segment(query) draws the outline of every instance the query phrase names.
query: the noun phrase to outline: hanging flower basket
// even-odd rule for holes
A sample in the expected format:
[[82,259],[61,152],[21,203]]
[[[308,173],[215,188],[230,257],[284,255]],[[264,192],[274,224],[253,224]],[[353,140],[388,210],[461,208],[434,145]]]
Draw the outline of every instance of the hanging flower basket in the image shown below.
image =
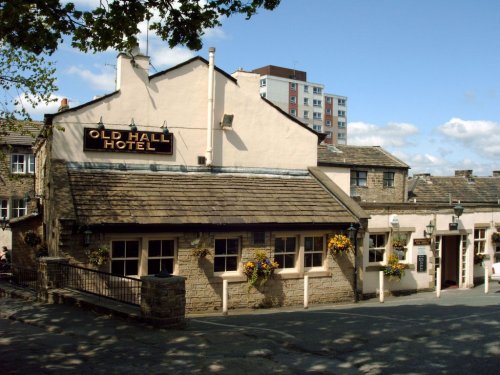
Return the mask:
[[395,250],[401,251],[404,250],[404,249],[407,244],[406,240],[402,238],[398,237],[395,237],[392,242],[392,248]]
[[264,251],[257,251],[254,260],[248,261],[244,264],[244,272],[247,277],[248,285],[249,289],[252,287],[256,287],[264,285],[274,273],[274,271],[280,266],[276,261],[269,258]]
[[407,269],[408,265],[401,263],[399,263],[399,259],[397,255],[396,254],[392,254],[389,258],[389,260],[388,265],[384,267],[383,271],[385,276],[389,277],[390,280],[395,280],[399,281],[403,277],[405,273],[405,269]]
[[486,254],[479,253],[475,253],[477,254],[474,254],[474,264],[482,264],[482,263],[486,258],[487,257]]
[[329,239],[328,244],[328,248],[329,252],[333,255],[341,255],[348,252],[353,251],[353,247],[351,242],[349,238],[346,236],[342,234],[336,234]]
[[492,235],[492,242],[495,243],[500,243],[500,232],[494,232]]

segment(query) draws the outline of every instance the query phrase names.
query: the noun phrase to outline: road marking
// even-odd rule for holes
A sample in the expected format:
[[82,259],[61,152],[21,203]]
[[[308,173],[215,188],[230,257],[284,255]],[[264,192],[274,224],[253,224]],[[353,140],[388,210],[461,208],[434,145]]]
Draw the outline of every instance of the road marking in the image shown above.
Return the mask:
[[285,332],[272,329],[256,327],[254,326],[242,326],[234,325],[219,323],[204,321],[196,319],[191,319],[192,321],[200,323],[218,326],[225,327],[234,328],[238,330],[247,331],[251,331],[260,330],[275,333],[287,338],[295,339],[295,336],[289,334]]

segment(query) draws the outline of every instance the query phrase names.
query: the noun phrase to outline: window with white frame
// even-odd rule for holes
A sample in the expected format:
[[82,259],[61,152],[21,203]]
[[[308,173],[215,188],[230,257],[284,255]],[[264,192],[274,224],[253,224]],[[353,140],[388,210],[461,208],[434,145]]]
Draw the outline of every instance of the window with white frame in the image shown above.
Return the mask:
[[278,263],[280,269],[286,269],[295,268],[296,260],[297,245],[297,241],[296,237],[276,237],[275,240],[275,249],[274,258]]
[[339,140],[343,140],[346,139],[346,133],[338,133],[338,138]]
[[292,103],[296,103],[297,101],[297,97],[295,96],[291,96],[290,98],[290,102]]
[[304,92],[307,93],[309,92],[309,86],[308,85],[304,85]]
[[27,203],[25,199],[12,199],[12,207],[11,211],[12,215],[13,218],[20,217],[27,215]]
[[475,228],[474,231],[474,254],[482,254],[485,252],[486,238],[486,229],[484,228]]
[[411,234],[407,232],[398,232],[394,234],[393,233],[392,246],[393,252],[397,255],[399,260],[402,261],[407,261],[408,242],[410,238]]
[[342,110],[339,110],[338,112],[338,116],[341,117],[345,117],[345,114],[346,112]]
[[326,99],[325,99],[328,104],[331,104],[332,102],[332,97],[326,97]]
[[4,218],[4,217],[8,219],[9,217],[10,219],[9,210],[8,199],[1,199],[0,204],[0,219]]
[[323,88],[319,87],[314,86],[313,89],[313,94],[322,94],[322,89]]
[[171,274],[174,273],[175,257],[175,245],[174,240],[148,240],[148,275],[153,275],[165,271]]
[[338,105],[340,105],[345,106],[346,102],[346,100],[344,99],[340,99],[339,97],[338,101]]
[[[365,171],[351,171],[351,186],[367,186],[367,172]],[[340,139],[340,135],[339,133],[339,137]]]
[[332,137],[332,132],[331,131],[327,131],[326,134],[327,134],[326,138],[331,139]]
[[326,111],[326,115],[332,115],[332,110],[329,108],[327,108]]
[[35,171],[35,160],[34,155],[30,154],[11,154],[11,172],[14,174],[33,174]]
[[320,267],[323,265],[323,261],[325,249],[325,245],[324,236],[304,236],[304,267],[307,268]]
[[321,107],[322,105],[322,100],[313,99],[313,106],[317,107]]
[[344,128],[347,126],[345,125],[346,123],[342,121],[338,121],[338,127],[340,128]]
[[322,127],[321,125],[313,124],[313,130],[318,131],[316,132],[320,132],[322,131]]
[[111,245],[111,271],[112,273],[124,276],[136,276],[139,272],[139,240],[114,240]]
[[261,79],[260,82],[260,87],[266,87],[267,83],[266,79]]
[[304,98],[303,102],[304,100],[304,106],[308,106],[309,104],[309,98]]
[[331,127],[332,123],[331,120],[326,120],[325,125],[329,127]]
[[297,116],[297,112],[296,109],[290,109],[290,115],[295,116]]
[[237,271],[238,266],[239,254],[239,239],[235,238],[225,238],[223,239],[215,239],[214,272],[220,272]]
[[321,119],[322,117],[321,113],[319,112],[313,112],[313,119]]
[[309,117],[309,111],[305,110],[303,112],[303,117],[306,119],[310,118]]
[[290,83],[290,89],[294,91],[298,90],[297,89],[297,83]]
[[386,243],[386,234],[370,234],[369,239],[369,263],[376,263],[383,262],[384,258]]
[[394,187],[394,181],[395,173],[393,172],[383,172],[383,187]]

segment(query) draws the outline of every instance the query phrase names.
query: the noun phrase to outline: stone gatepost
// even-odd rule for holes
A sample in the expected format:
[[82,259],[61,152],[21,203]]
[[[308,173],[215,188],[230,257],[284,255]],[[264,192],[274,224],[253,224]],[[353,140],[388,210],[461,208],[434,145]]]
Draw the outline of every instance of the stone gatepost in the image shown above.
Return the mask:
[[141,312],[146,321],[158,327],[171,328],[184,328],[186,324],[185,315],[185,306],[186,302],[185,293],[185,282],[186,278],[178,276],[161,277],[155,276],[142,276],[141,299]]
[[38,298],[53,304],[54,301],[48,301],[51,295],[49,292],[50,289],[60,288],[64,287],[64,277],[60,265],[61,263],[68,264],[68,259],[59,257],[43,257],[38,259],[38,281],[37,292]]

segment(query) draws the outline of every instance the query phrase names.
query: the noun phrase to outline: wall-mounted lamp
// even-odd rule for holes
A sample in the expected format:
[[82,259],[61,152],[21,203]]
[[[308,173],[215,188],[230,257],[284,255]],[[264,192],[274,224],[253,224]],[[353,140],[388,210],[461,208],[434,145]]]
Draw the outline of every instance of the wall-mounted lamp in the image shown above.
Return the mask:
[[7,228],[9,223],[6,217],[7,216],[3,216],[2,220],[1,221],[1,227],[4,232],[6,228]]
[[167,128],[167,124],[166,120],[162,123],[164,124],[160,127],[163,131],[163,134],[166,136],[170,133],[168,127]]
[[347,230],[349,238],[353,242],[357,233],[357,229],[352,222]]
[[92,231],[88,229],[83,232],[84,236],[84,244],[85,246],[89,246],[91,242]]
[[137,132],[137,127],[135,123],[133,118],[132,117],[131,121],[130,125],[129,125],[131,129],[132,132]]
[[454,211],[453,222],[458,222],[459,217],[463,214],[464,210],[464,208],[459,202],[453,209]]
[[97,124],[97,129],[100,130],[104,130],[105,128],[102,118],[102,117],[101,115],[99,122]]
[[424,237],[431,237],[433,235],[435,227],[431,221],[427,226],[426,224],[426,230],[424,230]]

